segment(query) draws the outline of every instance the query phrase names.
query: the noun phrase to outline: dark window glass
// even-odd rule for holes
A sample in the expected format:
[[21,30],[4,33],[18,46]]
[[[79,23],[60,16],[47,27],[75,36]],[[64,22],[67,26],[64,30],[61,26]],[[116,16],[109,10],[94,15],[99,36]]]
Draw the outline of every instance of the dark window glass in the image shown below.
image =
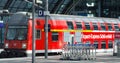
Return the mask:
[[118,24],[114,24],[115,30],[116,31],[120,31],[120,30],[118,26]]
[[27,39],[27,26],[8,26],[7,36],[6,39],[11,40],[23,40]]
[[98,41],[95,41],[94,44],[95,48],[98,48]]
[[104,41],[102,41],[101,46],[102,49],[106,49],[106,42]]
[[101,25],[101,30],[106,30],[105,26],[102,22]]
[[86,44],[90,44],[90,41],[86,41],[85,45]]
[[111,31],[112,31],[112,25],[110,24],[108,24],[108,30]]
[[76,22],[77,29],[81,30],[82,29],[82,25],[81,22]]
[[96,23],[93,23],[94,30],[98,30],[98,27]]
[[67,21],[68,29],[75,29],[73,27],[73,23],[69,21]]
[[38,39],[42,38],[40,37],[41,35],[41,31],[40,30],[36,30],[36,38]]
[[108,46],[108,48],[113,48],[113,46],[112,41],[109,41]]
[[90,30],[90,26],[89,23],[85,23],[86,30]]
[[52,32],[52,41],[57,41],[58,39],[58,32]]

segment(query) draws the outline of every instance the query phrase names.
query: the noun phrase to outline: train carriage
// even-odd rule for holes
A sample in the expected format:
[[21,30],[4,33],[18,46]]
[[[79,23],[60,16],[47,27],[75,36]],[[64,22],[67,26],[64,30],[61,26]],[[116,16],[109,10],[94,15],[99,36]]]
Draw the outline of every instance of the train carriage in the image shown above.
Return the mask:
[[[56,15],[53,14],[49,15],[49,19],[48,22],[50,26],[50,32],[48,32],[48,52],[51,53],[62,52],[62,48],[64,45],[65,44],[76,44],[80,43],[87,44],[87,43],[95,45],[98,51],[96,52],[111,52],[113,47],[113,44],[115,39],[114,37],[115,31],[119,31],[120,23],[118,19],[106,18],[88,17],[79,16],[61,15]],[[31,55],[32,51],[32,20],[29,14],[25,12],[20,12],[16,13],[12,16],[11,17],[8,22],[6,26],[5,36],[5,40],[4,53],[8,53],[8,57],[10,55],[16,55],[20,56],[26,54],[27,54],[27,56]],[[45,34],[44,30],[45,18],[43,17],[35,17],[35,21],[36,37],[36,41],[35,39],[36,45],[36,54],[39,53],[44,53],[45,51]],[[23,53],[25,54],[22,54]]]

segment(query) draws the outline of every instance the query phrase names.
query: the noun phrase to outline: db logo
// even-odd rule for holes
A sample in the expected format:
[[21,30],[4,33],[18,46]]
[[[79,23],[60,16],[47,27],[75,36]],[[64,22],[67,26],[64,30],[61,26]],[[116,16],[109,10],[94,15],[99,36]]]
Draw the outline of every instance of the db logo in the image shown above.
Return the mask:
[[38,16],[41,17],[45,14],[44,13],[43,10],[39,10],[38,12]]

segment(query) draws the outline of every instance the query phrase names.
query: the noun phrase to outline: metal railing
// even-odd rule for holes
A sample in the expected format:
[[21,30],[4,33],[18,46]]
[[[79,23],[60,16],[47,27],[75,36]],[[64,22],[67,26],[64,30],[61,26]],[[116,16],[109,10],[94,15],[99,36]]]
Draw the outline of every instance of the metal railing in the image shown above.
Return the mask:
[[62,51],[61,58],[67,60],[95,60],[96,58],[96,48],[92,45],[88,44],[90,45],[86,44],[75,44],[73,45],[66,45],[64,46]]

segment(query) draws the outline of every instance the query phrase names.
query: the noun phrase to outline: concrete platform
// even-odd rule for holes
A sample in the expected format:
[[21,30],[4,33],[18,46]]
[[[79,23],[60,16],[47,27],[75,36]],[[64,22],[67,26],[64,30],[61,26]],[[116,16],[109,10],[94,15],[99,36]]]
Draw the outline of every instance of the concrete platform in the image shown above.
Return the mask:
[[[36,62],[34,63],[114,63],[112,62],[116,63],[120,63],[120,57],[114,56],[113,57],[112,53],[100,53],[98,54],[97,52],[97,55],[96,60],[60,60],[60,55],[52,56],[48,56],[47,60],[46,58],[45,60],[44,56],[40,56],[35,58],[35,60]],[[12,63],[31,63],[32,62],[32,58],[30,57],[24,57],[20,58],[10,58],[4,59],[0,59],[0,63],[9,63],[7,62]]]

